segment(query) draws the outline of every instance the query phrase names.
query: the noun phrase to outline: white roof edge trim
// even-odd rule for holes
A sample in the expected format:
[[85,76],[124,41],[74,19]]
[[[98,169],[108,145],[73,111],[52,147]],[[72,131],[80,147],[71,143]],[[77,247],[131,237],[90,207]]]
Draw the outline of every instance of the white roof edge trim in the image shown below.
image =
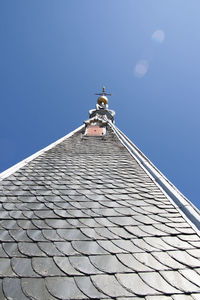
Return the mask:
[[194,224],[197,229],[200,230],[200,212],[182,193],[163,175],[145,155],[135,146],[133,142],[114,125],[110,122],[109,123],[109,124],[116,134],[117,136],[120,140],[127,148],[137,159],[148,173],[153,177],[156,182],[168,196],[170,198],[171,198],[178,207],[189,220],[193,224]]
[[85,125],[82,125],[76,129],[63,137],[52,143],[44,148],[40,150],[28,157],[16,164],[4,171],[0,173],[0,181],[1,181],[7,177],[14,173],[31,161],[42,154],[56,146],[56,145],[60,143],[66,139],[70,137],[77,132],[82,129]]

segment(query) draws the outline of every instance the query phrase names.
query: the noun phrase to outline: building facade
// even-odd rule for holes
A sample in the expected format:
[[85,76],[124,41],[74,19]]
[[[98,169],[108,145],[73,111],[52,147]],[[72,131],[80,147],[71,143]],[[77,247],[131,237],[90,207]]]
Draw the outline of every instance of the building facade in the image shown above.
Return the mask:
[[78,129],[1,174],[0,191],[0,299],[12,299],[16,300],[31,299],[41,300],[64,299],[72,299],[163,300],[189,300],[200,299],[200,261],[199,212],[153,165],[144,155],[114,124],[114,111],[108,109],[108,100],[104,89],[98,99],[96,109],[89,111],[89,119]]

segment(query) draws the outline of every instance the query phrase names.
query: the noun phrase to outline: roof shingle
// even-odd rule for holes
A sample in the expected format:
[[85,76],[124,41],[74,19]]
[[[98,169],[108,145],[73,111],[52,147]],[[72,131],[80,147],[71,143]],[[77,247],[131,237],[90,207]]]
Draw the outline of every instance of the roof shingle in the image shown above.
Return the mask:
[[198,299],[200,292],[199,232],[169,198],[118,139],[114,131],[108,125],[106,135],[102,137],[85,137],[82,129],[47,151],[43,153],[0,182],[0,202],[0,299],[35,299],[39,300],[54,299],[111,299],[126,300],[136,299],[155,300]]

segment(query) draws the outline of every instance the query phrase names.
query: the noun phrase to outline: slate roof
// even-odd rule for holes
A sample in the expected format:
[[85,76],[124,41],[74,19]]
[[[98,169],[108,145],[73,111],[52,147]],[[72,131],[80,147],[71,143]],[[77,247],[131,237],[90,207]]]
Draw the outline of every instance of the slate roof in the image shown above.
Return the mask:
[[71,299],[164,300],[200,299],[200,245],[199,232],[188,219],[134,158],[120,141],[110,126],[107,126],[107,134],[103,137],[87,137],[83,135],[84,127],[51,149],[43,153],[3,180],[0,185],[0,299],[12,299],[16,300],[31,299],[41,300],[64,299]]

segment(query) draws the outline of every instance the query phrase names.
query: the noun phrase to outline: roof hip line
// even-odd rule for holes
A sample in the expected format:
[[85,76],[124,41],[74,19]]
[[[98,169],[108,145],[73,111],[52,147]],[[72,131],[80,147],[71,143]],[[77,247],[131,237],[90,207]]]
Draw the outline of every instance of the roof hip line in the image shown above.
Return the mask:
[[182,193],[164,176],[146,156],[131,142],[129,138],[118,129],[114,124],[109,121],[108,123],[115,133],[116,135],[119,139],[127,148],[130,152],[141,164],[148,173],[153,177],[156,182],[174,202],[179,208],[196,227],[199,231],[200,229],[200,212]]

